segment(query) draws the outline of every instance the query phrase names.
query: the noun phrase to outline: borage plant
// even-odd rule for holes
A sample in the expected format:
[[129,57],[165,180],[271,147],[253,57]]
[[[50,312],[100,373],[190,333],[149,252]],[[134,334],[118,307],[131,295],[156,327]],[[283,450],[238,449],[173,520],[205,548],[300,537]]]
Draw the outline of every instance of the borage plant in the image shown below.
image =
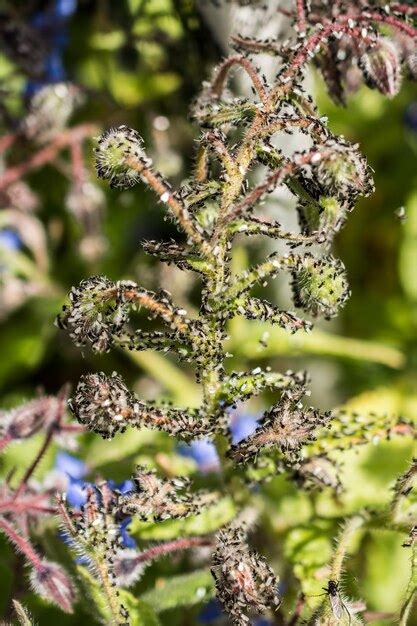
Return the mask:
[[[245,625],[253,614],[276,613],[277,623],[294,624],[303,617],[310,624],[360,624],[358,613],[366,608],[345,598],[340,588],[343,563],[354,532],[373,526],[411,531],[406,544],[414,552],[412,574],[400,616],[393,618],[406,625],[416,588],[415,503],[411,496],[415,481],[415,465],[398,481],[390,510],[365,513],[346,519],[328,568],[321,599],[300,598],[288,622],[284,622],[278,579],[264,558],[249,547],[247,534],[256,515],[256,484],[283,472],[301,488],[329,488],[337,499],[342,489],[335,453],[375,440],[400,435],[415,436],[415,423],[396,417],[321,411],[308,405],[308,376],[302,372],[277,373],[258,367],[250,371],[231,371],[227,366],[228,321],[237,316],[277,324],[291,333],[310,331],[311,322],[252,294],[255,287],[285,273],[290,276],[295,307],[314,317],[333,318],[348,299],[349,289],[344,264],[331,254],[332,241],[360,197],[373,192],[372,173],[358,147],[332,133],[303,88],[303,70],[312,58],[321,67],[335,99],[343,100],[352,67],[370,84],[391,97],[398,90],[402,63],[415,73],[416,9],[406,4],[364,6],[363,2],[313,2],[309,12],[302,1],[296,3],[297,42],[292,46],[237,37],[233,41],[241,53],[226,58],[215,71],[193,106],[192,116],[202,127],[194,172],[188,183],[177,191],[153,168],[138,132],[125,126],[109,129],[99,138],[96,150],[97,173],[114,187],[124,189],[143,181],[152,189],[184,236],[184,243],[148,241],[142,243],[146,252],[169,264],[200,274],[201,303],[197,317],[189,317],[185,309],[176,307],[168,291],[150,291],[131,281],[95,277],[84,280],[70,292],[69,303],[58,320],[80,347],[89,344],[95,352],[105,352],[116,346],[132,350],[170,351],[193,366],[201,389],[201,405],[195,409],[139,400],[117,374],[94,373],[83,376],[69,405],[80,423],[109,440],[129,427],[157,429],[186,442],[207,439],[215,444],[221,467],[217,491],[200,490],[182,477],[161,476],[141,465],[136,471],[133,489],[125,494],[104,485],[89,493],[83,516],[75,515],[61,501],[60,508],[71,542],[91,567],[82,574],[96,597],[104,623],[130,624],[135,609],[131,597],[117,588],[132,582],[145,558],[121,552],[117,523],[127,515],[155,523],[197,515],[222,496],[232,499],[236,516],[217,533],[212,550],[211,567],[217,596],[234,625]],[[262,262],[236,275],[231,272],[231,252],[236,235],[268,237],[286,243],[287,252],[275,251]],[[230,408],[265,391],[274,393],[277,401],[263,414],[253,433],[237,443],[230,440]],[[264,221],[255,216],[257,205],[280,185],[285,185],[296,200],[301,233],[288,232],[276,221]],[[270,86],[251,59],[251,54],[276,53],[283,61],[275,83]],[[232,98],[226,87],[231,72],[239,67],[251,80],[254,98]],[[198,545],[213,545],[212,537],[179,538],[170,545],[149,548],[149,558]],[[308,148],[288,155],[276,148],[272,140],[276,134],[304,134]],[[138,309],[163,325],[152,330],[133,330],[128,317]],[[250,173],[259,163],[268,169],[263,181],[254,183]]]

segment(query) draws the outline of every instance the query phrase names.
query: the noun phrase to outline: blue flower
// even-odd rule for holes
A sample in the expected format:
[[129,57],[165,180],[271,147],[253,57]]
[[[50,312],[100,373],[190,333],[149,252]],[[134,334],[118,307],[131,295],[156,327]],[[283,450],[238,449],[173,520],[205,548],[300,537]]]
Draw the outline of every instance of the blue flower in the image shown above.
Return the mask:
[[132,536],[128,532],[127,528],[131,522],[131,517],[126,517],[119,525],[120,533],[122,545],[126,548],[136,548],[137,546],[136,542]]
[[80,480],[87,475],[88,471],[87,465],[80,459],[68,453],[63,451],[59,451],[56,456],[55,463],[55,469],[61,472],[66,474],[70,479]]
[[55,11],[56,15],[62,18],[67,19],[73,15],[76,10],[77,4],[77,0],[56,0],[55,7]]
[[229,426],[232,438],[232,442],[234,445],[238,443],[249,436],[255,431],[258,426],[258,421],[259,417],[251,414],[235,414],[232,418]]
[[135,486],[132,480],[126,480],[122,482],[118,483],[117,483],[113,480],[109,480],[108,483],[111,488],[111,489],[116,490],[123,494],[133,491],[135,488]]
[[406,109],[404,115],[404,121],[407,128],[413,132],[417,134],[417,102],[411,102]]
[[205,439],[197,440],[189,444],[184,444],[179,447],[179,453],[185,457],[192,458],[196,463],[199,469],[203,473],[207,473],[217,471],[219,470],[220,466],[219,458],[215,446],[212,441]]
[[[81,508],[86,502],[86,489],[88,486],[95,488],[94,483],[83,480],[88,472],[87,464],[82,460],[64,451],[59,451],[56,456],[55,463],[55,471],[65,475],[67,479],[66,494],[66,499],[69,505],[74,508]],[[128,548],[136,548],[136,542],[131,536],[128,531],[128,527],[131,522],[131,517],[127,517],[119,523],[120,536],[123,547]],[[110,479],[108,483],[111,489],[116,490],[123,494],[134,490],[134,484],[132,480],[127,480],[117,483]],[[65,533],[61,533],[60,538],[66,543],[71,545],[71,541]],[[77,559],[77,563],[85,564],[85,558],[81,557]]]
[[77,0],[55,0],[53,6],[47,10],[37,12],[33,14],[30,21],[33,27],[37,29],[48,43],[49,53],[46,58],[41,79],[30,81],[26,84],[26,96],[31,97],[40,89],[44,86],[66,80],[66,74],[63,61],[63,54],[68,41],[67,25],[69,20],[76,10],[77,6]]
[[215,599],[208,602],[202,609],[197,618],[198,622],[203,623],[208,623],[219,619],[224,616],[221,605],[219,601]]
[[17,250],[21,247],[22,243],[21,239],[17,232],[11,229],[7,228],[0,231],[0,246],[12,251]]

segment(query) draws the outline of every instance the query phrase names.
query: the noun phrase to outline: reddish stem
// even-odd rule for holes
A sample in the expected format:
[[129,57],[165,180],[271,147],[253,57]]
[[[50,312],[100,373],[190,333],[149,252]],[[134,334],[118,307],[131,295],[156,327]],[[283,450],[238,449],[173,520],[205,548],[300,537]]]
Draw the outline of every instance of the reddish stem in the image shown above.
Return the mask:
[[170,541],[150,548],[140,553],[135,560],[139,563],[148,561],[173,552],[196,547],[212,546],[212,542],[209,538],[196,537],[194,538],[186,538]]
[[17,137],[15,134],[9,133],[0,138],[0,153],[1,153],[7,150],[15,141]]
[[85,180],[85,172],[81,140],[73,141],[70,146],[72,165],[73,178],[76,186],[81,187]]
[[282,184],[286,177],[302,166],[310,163],[313,157],[320,154],[322,159],[326,154],[320,153],[315,149],[298,156],[297,161],[289,161],[279,168],[270,173],[263,182],[253,188],[251,192],[246,195],[237,206],[234,207],[232,211],[225,216],[225,222],[228,223],[238,217],[257,202],[264,194]]
[[366,22],[368,25],[374,22],[386,24],[402,31],[409,36],[414,38],[417,37],[417,30],[408,24],[393,16],[388,16],[377,13],[364,12],[353,17],[347,16],[341,16],[334,22],[326,22],[322,28],[314,33],[304,43],[293,59],[289,66],[284,72],[281,77],[281,82],[274,91],[275,96],[283,90],[288,91],[292,81],[302,66],[312,58],[322,44],[328,37],[337,33],[354,34],[362,34],[358,30],[357,23],[361,23]]
[[65,147],[77,141],[81,141],[94,132],[96,128],[93,124],[85,123],[62,132],[48,145],[23,162],[15,166],[8,168],[0,179],[0,190],[6,188],[30,171],[37,169],[54,160],[60,151]]
[[6,434],[3,438],[0,439],[0,452],[11,442],[13,438],[10,434]]
[[303,34],[306,30],[306,26],[307,26],[305,9],[304,0],[296,0],[297,23],[298,31]]
[[63,416],[63,408],[67,395],[67,388],[65,387],[60,393],[60,395],[55,418],[51,423],[49,427],[44,441],[35,458],[25,473],[21,482],[15,492],[14,497],[15,501],[19,497],[24,490],[30,478],[38,466],[53,439],[56,430],[59,428],[60,422]]
[[57,512],[56,508],[45,506],[38,503],[36,498],[26,498],[28,499],[10,500],[0,501],[0,512],[5,513],[12,513],[19,514],[24,512],[29,513],[33,512],[36,513],[55,514]]
[[246,72],[250,78],[257,93],[264,104],[268,104],[268,95],[264,86],[259,78],[256,68],[252,64],[246,57],[239,55],[229,57],[222,63],[218,69],[217,75],[213,81],[212,86],[212,90],[219,98],[221,95],[224,87],[224,83],[229,69],[235,65],[241,66]]
[[406,4],[398,3],[394,3],[390,5],[390,10],[394,12],[410,15],[417,15],[417,6],[413,6]]
[[42,565],[41,560],[39,556],[31,544],[26,538],[22,537],[8,521],[2,517],[0,517],[0,529],[6,534],[9,539],[24,555],[31,563],[37,570],[42,569]]
[[302,593],[297,600],[293,615],[292,616],[287,625],[288,626],[295,626],[298,622],[304,607],[306,603],[305,597]]

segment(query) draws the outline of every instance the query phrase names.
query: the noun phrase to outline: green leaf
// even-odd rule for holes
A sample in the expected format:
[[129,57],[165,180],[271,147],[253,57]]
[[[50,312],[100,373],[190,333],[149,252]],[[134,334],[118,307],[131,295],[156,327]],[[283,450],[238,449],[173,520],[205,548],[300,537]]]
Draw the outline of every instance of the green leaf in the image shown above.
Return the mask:
[[136,598],[129,592],[125,590],[119,590],[119,594],[122,602],[127,609],[130,616],[130,626],[160,626],[160,621],[154,609],[147,603],[142,600]]
[[144,594],[141,599],[149,605],[154,607],[155,611],[160,612],[183,606],[191,606],[214,597],[214,585],[212,577],[208,569],[204,569],[188,574],[178,576],[165,580],[164,584]]
[[[94,615],[99,622],[105,624],[112,624],[112,617],[111,612],[108,606],[106,598],[98,582],[88,571],[84,566],[77,566],[77,572],[79,576],[83,590],[85,591],[86,599],[85,605],[89,612]],[[84,593],[82,598],[85,599]]]

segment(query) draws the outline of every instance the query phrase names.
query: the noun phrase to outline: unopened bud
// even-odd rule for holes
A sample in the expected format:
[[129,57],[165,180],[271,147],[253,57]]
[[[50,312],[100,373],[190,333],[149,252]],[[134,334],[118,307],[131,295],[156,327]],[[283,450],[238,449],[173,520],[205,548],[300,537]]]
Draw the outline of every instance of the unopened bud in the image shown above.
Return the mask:
[[141,162],[145,165],[147,158],[142,146],[143,142],[141,137],[138,132],[126,126],[123,125],[116,128],[111,128],[103,133],[98,139],[95,151],[96,159],[96,169],[99,177],[110,181],[111,188],[128,188],[133,186],[139,182],[140,178],[140,167],[135,169],[128,162],[129,158],[134,158],[139,167]]
[[220,531],[217,537],[217,546],[213,556],[211,571],[214,577],[217,595],[234,624],[244,625],[250,622],[246,613],[252,610],[263,613],[269,609],[275,609],[281,604],[278,595],[278,579],[263,557],[250,550],[245,539],[244,532],[239,528],[229,526]]
[[21,440],[30,437],[40,430],[43,426],[55,412],[57,408],[57,399],[50,397],[42,397],[21,405],[8,411],[0,412],[0,437],[12,440]]
[[46,600],[57,605],[62,610],[67,613],[73,613],[73,606],[75,599],[75,593],[74,588],[70,579],[62,567],[55,563],[43,560],[40,565],[33,568],[30,577],[30,581],[34,591]]
[[78,421],[93,431],[100,434],[105,438],[111,438],[118,432],[123,432],[129,423],[129,419],[134,415],[134,400],[130,392],[121,378],[115,374],[107,376],[103,373],[83,375],[79,382],[74,396],[69,403],[71,409]]
[[52,139],[55,135],[66,127],[68,122],[77,106],[82,102],[82,95],[80,89],[76,86],[70,83],[61,82],[46,86],[39,90],[33,97],[30,103],[30,110],[23,124],[23,131],[28,138],[36,140],[37,142],[44,143]]
[[313,171],[317,178],[319,183],[328,191],[330,195],[334,195],[342,200],[346,200],[346,196],[351,196],[354,201],[358,195],[367,196],[374,190],[373,181],[370,169],[365,158],[355,146],[345,141],[339,140],[329,140],[322,146],[317,147],[321,157],[312,167]]
[[110,348],[112,339],[120,333],[128,319],[128,313],[124,298],[125,289],[131,284],[125,281],[113,282],[104,277],[96,276],[82,281],[78,287],[74,287],[69,294],[70,304],[63,307],[63,313],[57,318],[56,323],[60,328],[70,328],[71,336],[77,345],[84,345],[91,342],[93,351],[104,352]]
[[115,581],[118,586],[125,587],[130,587],[140,579],[145,568],[146,564],[140,560],[138,550],[126,548],[117,550],[113,560],[113,572],[115,577]]
[[399,91],[401,84],[400,55],[396,46],[389,38],[380,38],[376,44],[370,48],[360,59],[360,64],[365,80],[370,87],[378,89],[382,94],[391,98],[395,96]]
[[339,310],[344,304],[349,296],[349,288],[343,263],[331,256],[318,259],[309,253],[299,258],[297,265],[292,273],[293,280],[292,285],[295,305],[309,312],[314,316],[322,316],[328,319],[335,316]]

